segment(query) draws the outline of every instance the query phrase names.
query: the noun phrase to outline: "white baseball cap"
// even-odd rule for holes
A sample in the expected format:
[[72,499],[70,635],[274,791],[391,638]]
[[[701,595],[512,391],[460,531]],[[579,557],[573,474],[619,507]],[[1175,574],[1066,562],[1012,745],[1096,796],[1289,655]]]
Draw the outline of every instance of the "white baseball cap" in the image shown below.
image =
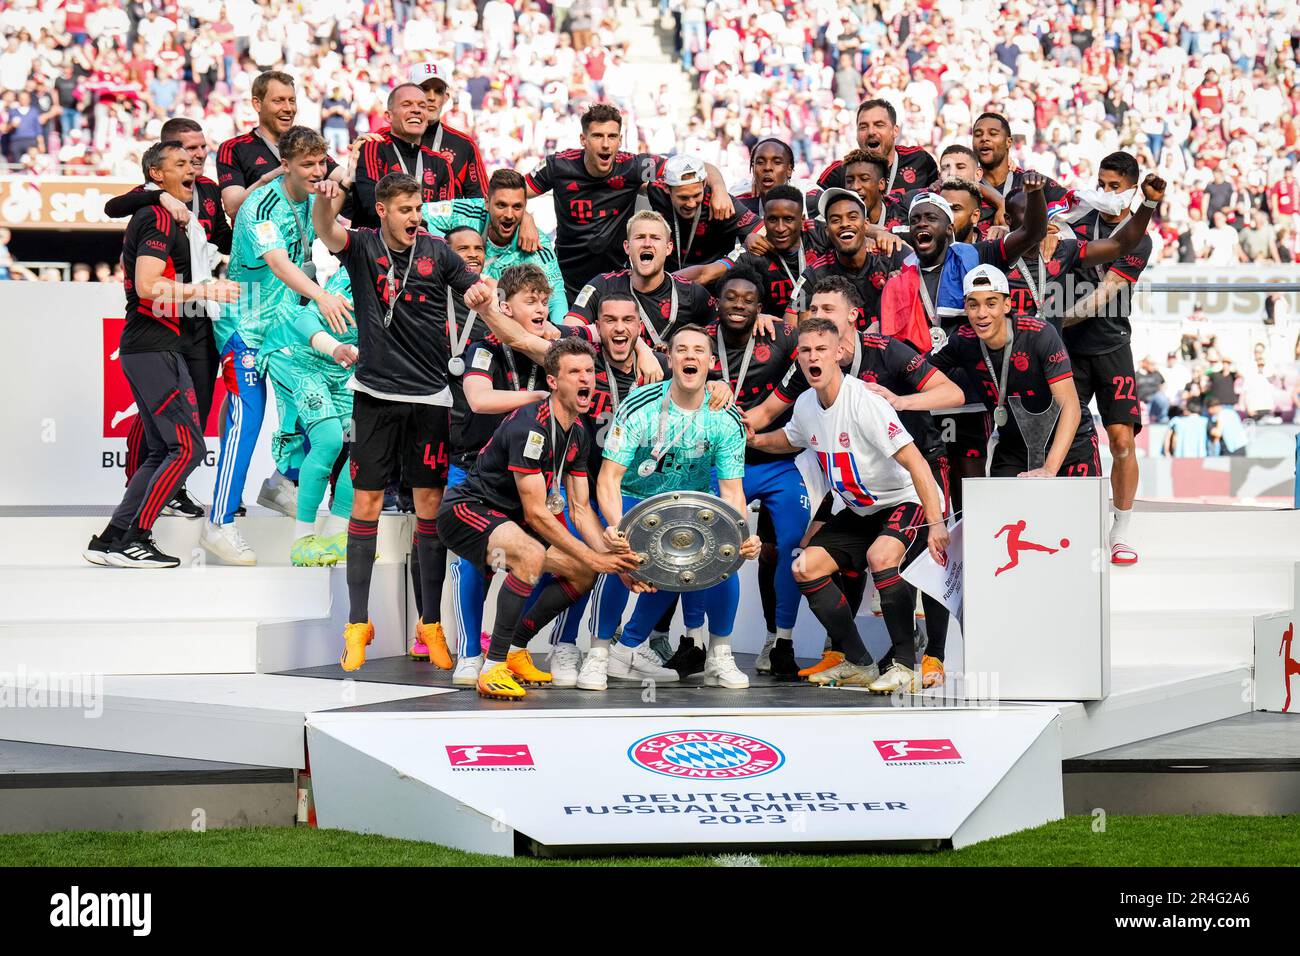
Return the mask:
[[698,158],[693,156],[678,154],[669,158],[665,164],[663,178],[665,185],[671,187],[705,182],[707,178],[706,170],[704,162]]
[[1007,277],[1002,271],[990,264],[982,264],[965,273],[963,280],[963,297],[979,292],[985,292],[990,291],[1008,295],[1010,291]]
[[929,191],[920,193],[912,200],[909,210],[909,215],[920,206],[931,203],[944,212],[950,223],[954,221],[955,215],[951,203],[938,193]]
[[425,62],[412,67],[409,74],[409,82],[421,86],[427,82],[435,80],[441,81],[445,86],[450,86],[452,78],[452,68],[450,64],[445,62]]
[[865,214],[866,210],[866,204],[860,195],[854,191],[839,187],[831,187],[822,192],[818,198],[818,214],[825,220],[830,204],[842,200],[849,200],[856,203]]

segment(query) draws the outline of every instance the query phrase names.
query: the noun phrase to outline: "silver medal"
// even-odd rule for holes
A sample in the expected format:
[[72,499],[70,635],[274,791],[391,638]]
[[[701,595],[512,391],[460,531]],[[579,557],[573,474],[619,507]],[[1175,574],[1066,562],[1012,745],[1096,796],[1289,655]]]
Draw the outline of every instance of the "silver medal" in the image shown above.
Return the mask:
[[945,347],[948,341],[948,335],[940,326],[932,326],[930,330],[930,336],[933,350],[940,350]]
[[657,462],[652,458],[644,461],[638,466],[638,474],[644,478],[654,474],[657,468]]
[[1005,426],[1008,421],[1008,414],[1005,406],[999,405],[993,410],[993,420],[996,426],[1000,428]]
[[465,370],[465,364],[463,358],[459,356],[454,356],[449,359],[447,368],[449,373],[453,376],[458,377],[462,376]]
[[565,507],[565,501],[558,491],[553,491],[547,500],[547,504],[549,511],[553,514],[558,515],[562,513]]

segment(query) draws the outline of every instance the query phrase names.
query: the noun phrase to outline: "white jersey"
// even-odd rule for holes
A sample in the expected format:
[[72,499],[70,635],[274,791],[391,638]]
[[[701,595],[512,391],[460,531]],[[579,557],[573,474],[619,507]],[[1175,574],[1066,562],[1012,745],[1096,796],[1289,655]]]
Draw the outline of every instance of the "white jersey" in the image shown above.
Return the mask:
[[845,376],[835,401],[830,408],[823,408],[814,389],[803,392],[795,402],[792,418],[783,430],[791,444],[808,450],[800,456],[799,465],[814,504],[829,490],[855,513],[865,515],[905,502],[920,502],[908,471],[893,458],[894,454],[914,441],[889,403],[869,390],[861,380]]

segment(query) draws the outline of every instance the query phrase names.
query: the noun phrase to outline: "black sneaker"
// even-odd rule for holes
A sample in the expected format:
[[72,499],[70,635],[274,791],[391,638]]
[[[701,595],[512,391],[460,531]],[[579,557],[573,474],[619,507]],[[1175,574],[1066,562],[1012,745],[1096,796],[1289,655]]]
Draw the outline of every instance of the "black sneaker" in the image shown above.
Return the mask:
[[241,502],[238,508],[235,510],[234,515],[236,517],[247,517],[247,509],[245,505]]
[[138,537],[123,539],[108,547],[106,554],[108,564],[115,567],[152,569],[173,568],[179,566],[180,562],[178,558],[165,554],[159,550],[153,541],[151,535],[145,534]]
[[163,509],[162,513],[166,515],[183,517],[189,519],[201,518],[205,516],[204,508],[192,500],[185,488],[180,488]]
[[800,667],[794,656],[792,641],[788,644],[778,641],[770,652],[770,669],[769,674],[774,680],[783,681],[795,681],[800,680],[798,674]]
[[386,513],[400,513],[400,505],[396,491],[391,486],[385,490],[382,512]]
[[682,636],[674,652],[667,660],[663,661],[663,666],[669,669],[675,670],[684,665],[690,650],[694,647],[693,642]]
[[105,567],[111,566],[108,556],[113,546],[110,542],[98,535],[93,535],[83,553],[83,558],[93,565]]
[[679,647],[678,651],[674,656],[673,660],[677,660],[680,654],[680,663],[674,666],[671,661],[665,666],[677,671],[680,678],[685,679],[703,672],[705,668],[706,654],[704,649],[691,643],[684,651]]

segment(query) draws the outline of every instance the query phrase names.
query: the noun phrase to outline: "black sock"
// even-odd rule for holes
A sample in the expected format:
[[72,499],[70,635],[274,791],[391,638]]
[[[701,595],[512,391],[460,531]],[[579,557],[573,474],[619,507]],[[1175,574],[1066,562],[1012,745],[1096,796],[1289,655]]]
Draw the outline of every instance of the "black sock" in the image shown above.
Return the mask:
[[775,617],[776,611],[776,599],[775,580],[777,565],[777,555],[775,546],[765,544],[760,551],[757,570],[759,592],[764,618],[768,633],[775,633],[776,629]]
[[419,573],[420,585],[418,593],[429,596],[429,600],[420,605],[421,621],[426,624],[441,623],[441,599],[446,570],[446,549],[438,537],[435,519],[417,519],[417,550],[419,557]]
[[116,526],[110,523],[99,536],[100,540],[106,544],[111,545],[115,544],[124,539],[127,529],[125,528]]
[[865,593],[867,581],[867,575],[863,573],[851,572],[842,572],[836,576],[836,583],[840,587],[849,603],[851,611],[855,617],[860,612]]
[[421,579],[421,568],[419,548],[419,534],[417,529],[412,535],[409,563],[411,578],[411,584],[417,611],[420,615],[421,620],[423,620],[423,609]]
[[897,566],[871,572],[881,601],[882,614],[892,643],[893,660],[913,670],[916,666],[915,643],[916,634],[915,621],[915,590],[900,577],[899,568]]
[[925,613],[925,624],[927,639],[926,655],[943,661],[945,656],[947,634],[950,618],[950,612],[940,601],[922,592],[922,602]]
[[375,557],[378,522],[351,518],[348,526],[346,575],[349,593],[349,623],[368,622],[368,600]]
[[662,633],[666,634],[670,632],[673,618],[677,608],[677,600],[675,597],[673,602],[669,605],[659,620],[654,627],[655,633]]
[[568,581],[560,578],[556,578],[541,591],[536,599],[523,615],[517,628],[511,646],[516,649],[525,648],[539,630],[555,619],[561,612],[572,605],[582,594]]
[[778,637],[775,642],[774,649],[787,650],[793,650],[793,642],[792,638],[782,638]]
[[487,664],[504,662],[513,644],[513,639],[532,588],[527,582],[508,572],[499,593],[491,642],[487,655]]
[[854,621],[854,616],[844,595],[828,575],[814,580],[798,582],[798,587],[805,597],[811,610],[830,635],[833,649],[843,653],[848,661],[855,664],[870,664],[872,659],[862,642]]

